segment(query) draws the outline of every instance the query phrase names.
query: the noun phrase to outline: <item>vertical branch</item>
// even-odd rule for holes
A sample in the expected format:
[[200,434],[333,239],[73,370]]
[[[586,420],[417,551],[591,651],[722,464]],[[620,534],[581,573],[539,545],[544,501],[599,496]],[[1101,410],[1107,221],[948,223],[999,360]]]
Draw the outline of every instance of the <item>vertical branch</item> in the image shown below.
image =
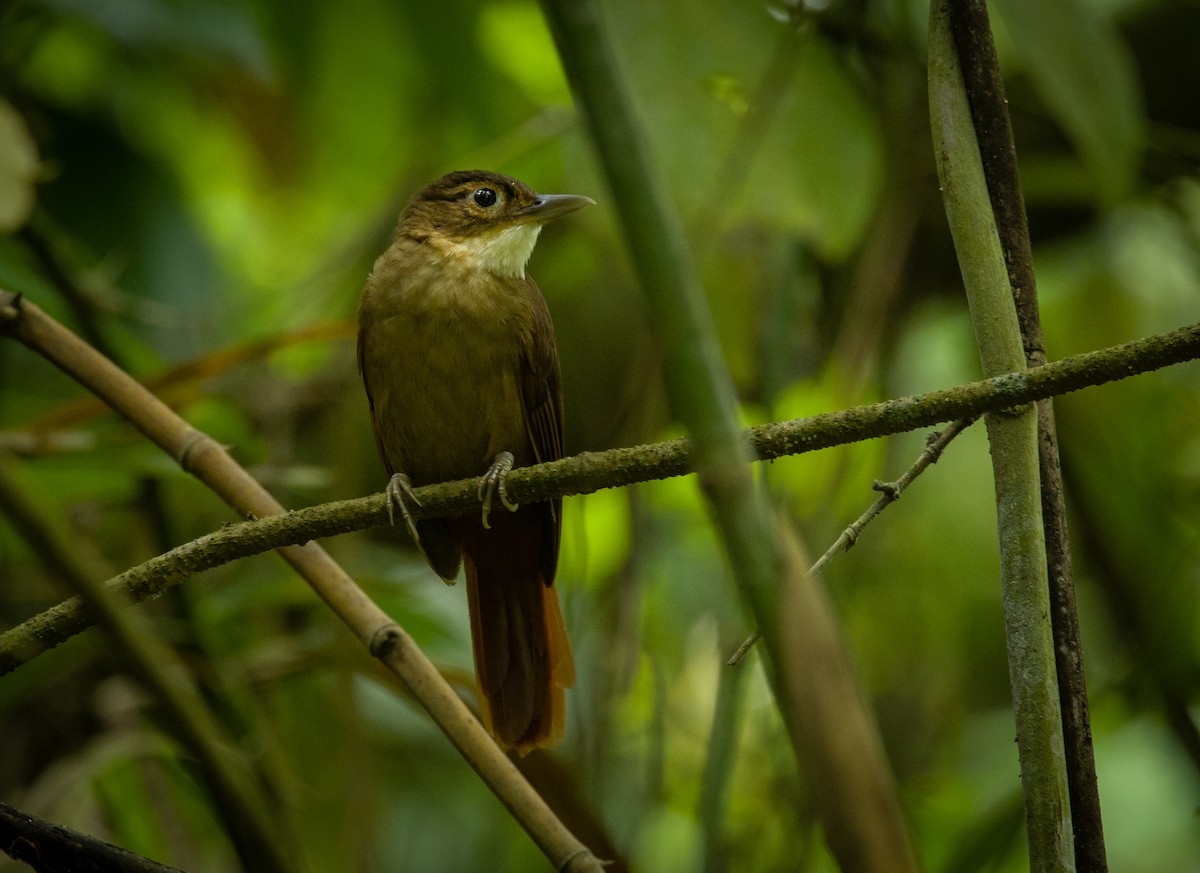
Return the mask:
[[[1108,871],[1096,773],[1064,499],[1064,492],[1052,402],[1046,399],[1038,403],[1038,421],[1041,498],[1046,545],[1052,621],[1074,835],[1077,868],[1097,873]],[[1007,267],[1028,366],[1037,367],[1046,363],[1029,232],[1006,98],[984,0],[960,0],[950,5],[950,20],[980,148],[985,178]]]
[[[734,576],[756,618],[767,649],[773,690],[795,750],[807,769],[822,774],[822,823],[831,848],[844,871],[910,871],[915,869],[893,779],[872,717],[863,703],[831,613],[810,610],[813,600],[795,598],[795,581],[808,578],[778,535],[769,503],[749,472],[750,450],[739,431],[735,392],[719,351],[716,331],[693,266],[679,216],[669,208],[658,177],[653,172],[595,0],[543,0],[543,7],[562,62],[604,170],[629,251],[649,307],[663,358],[667,391],[673,414],[688,428],[691,456],[711,517],[724,545]],[[841,668],[830,672],[841,685],[821,681],[813,661],[797,658],[798,648],[788,644],[811,633],[814,623],[822,624],[820,638],[831,642],[820,654]],[[855,729],[832,735],[828,729],[849,724]]]
[[701,784],[697,813],[704,837],[704,873],[718,873],[729,869],[728,840],[725,824],[731,779],[737,754],[746,684],[748,677],[745,670],[724,668],[720,671],[712,724]]
[[[1049,623],[1050,610],[1045,545],[1043,541],[1037,423],[1034,407],[987,416],[995,483],[1009,668],[1024,793],[1031,868],[1034,873],[1074,870],[1071,824],[1053,643]],[[1025,370],[1025,355],[1000,242],[997,235],[980,156],[948,20],[949,0],[935,0],[930,10],[929,75],[931,123],[936,160],[948,221],[958,255],[985,376]]]

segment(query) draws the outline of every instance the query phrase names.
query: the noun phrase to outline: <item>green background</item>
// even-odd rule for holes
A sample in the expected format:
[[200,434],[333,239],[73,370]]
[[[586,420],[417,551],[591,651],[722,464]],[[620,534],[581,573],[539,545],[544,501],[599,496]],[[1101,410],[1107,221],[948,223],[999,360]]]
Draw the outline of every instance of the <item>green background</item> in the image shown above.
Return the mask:
[[[654,345],[604,188],[536,2],[8,0],[0,14],[0,288],[25,293],[146,382],[292,507],[378,492],[384,485],[355,368],[351,327],[359,290],[408,195],[445,171],[481,167],[513,174],[545,193],[586,193],[599,204],[545,231],[530,265],[554,312],[565,383],[568,453],[649,442],[679,433],[664,406]],[[827,2],[797,33],[769,3],[608,0],[603,11],[664,186],[684,217],[747,423],[796,417],[972,381],[980,371],[932,164],[924,81],[925,3]],[[641,870],[833,870],[811,810],[821,788],[800,772],[754,655],[732,714],[738,728],[727,802],[702,815],[701,791],[722,661],[750,629],[690,478],[568,499],[559,585],[579,675],[563,745],[527,761],[552,805],[577,804],[610,841],[596,852]],[[1016,135],[1050,359],[1195,322],[1200,309],[1200,7],[1162,0],[1002,0],[991,7]],[[549,870],[548,864],[420,710],[404,698],[305,585],[272,555],[205,573],[145,610],[173,645],[278,801],[276,812],[313,870]],[[1115,871],[1200,871],[1200,368],[1194,363],[1056,401],[1110,867]],[[982,428],[968,431],[825,575],[881,727],[920,859],[929,871],[1027,870],[1004,643],[991,473]],[[190,871],[236,870],[237,861],[181,748],[100,634],[93,630],[0,680],[0,800]],[[0,446],[20,452],[24,478],[114,573],[221,526],[232,514],[174,464],[24,347],[0,341]],[[325,544],[469,698],[474,694],[464,594],[437,581],[396,530],[374,529]],[[922,450],[923,432],[767,464],[759,471],[815,555],[872,501],[871,479],[895,479]],[[0,626],[11,627],[65,595],[0,518]]]

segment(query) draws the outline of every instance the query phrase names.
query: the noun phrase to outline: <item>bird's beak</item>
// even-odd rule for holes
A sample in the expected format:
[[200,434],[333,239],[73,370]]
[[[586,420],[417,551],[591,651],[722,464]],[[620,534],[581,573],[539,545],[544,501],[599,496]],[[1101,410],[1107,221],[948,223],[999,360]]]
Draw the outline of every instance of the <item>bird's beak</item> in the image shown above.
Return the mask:
[[539,195],[535,202],[516,213],[518,218],[525,221],[535,222],[540,224],[545,223],[590,205],[595,205],[595,201],[588,197],[580,195],[556,195]]

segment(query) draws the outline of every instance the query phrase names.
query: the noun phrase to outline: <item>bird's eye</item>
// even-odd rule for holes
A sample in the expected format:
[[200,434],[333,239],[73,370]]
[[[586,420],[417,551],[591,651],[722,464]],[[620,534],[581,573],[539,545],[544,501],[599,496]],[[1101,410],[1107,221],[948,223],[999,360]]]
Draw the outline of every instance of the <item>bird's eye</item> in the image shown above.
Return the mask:
[[480,207],[487,208],[494,206],[497,202],[498,198],[496,191],[490,188],[485,187],[479,189],[474,192],[473,197],[474,202]]

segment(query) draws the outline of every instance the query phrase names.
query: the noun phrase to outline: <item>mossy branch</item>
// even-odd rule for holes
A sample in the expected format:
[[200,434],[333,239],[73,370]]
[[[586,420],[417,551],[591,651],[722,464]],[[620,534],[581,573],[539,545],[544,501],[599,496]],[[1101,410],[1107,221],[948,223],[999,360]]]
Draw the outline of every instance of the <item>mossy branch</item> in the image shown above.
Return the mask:
[[[1018,374],[1006,375],[934,392],[788,421],[745,428],[744,437],[763,461],[933,426],[1134,376],[1200,357],[1200,323],[1178,330],[1071,357]],[[203,571],[255,554],[388,523],[385,495],[381,494],[327,503],[226,526],[124,572],[108,582],[134,601],[145,601]],[[654,444],[578,455],[546,464],[512,470],[507,482],[510,495],[520,503],[581,494],[692,473],[687,439],[678,439]],[[0,674],[10,672],[42,651],[63,642],[91,625],[77,599],[70,599],[0,635]],[[444,517],[477,510],[477,480],[426,486],[416,491],[422,505],[411,507],[417,517]]]

